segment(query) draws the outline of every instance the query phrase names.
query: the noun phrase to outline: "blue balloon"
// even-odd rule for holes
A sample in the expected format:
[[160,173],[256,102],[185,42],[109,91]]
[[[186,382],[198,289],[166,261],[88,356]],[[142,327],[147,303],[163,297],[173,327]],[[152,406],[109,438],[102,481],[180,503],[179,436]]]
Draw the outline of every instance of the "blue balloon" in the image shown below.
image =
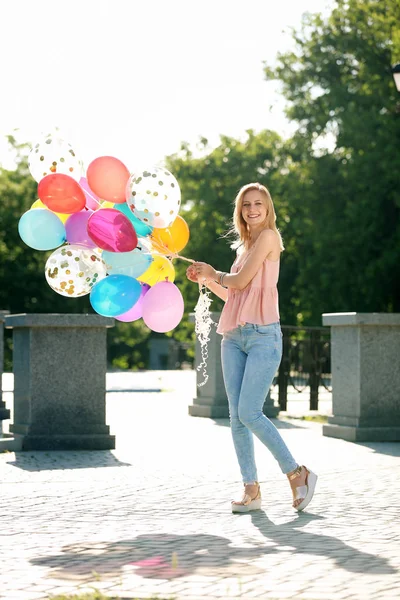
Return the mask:
[[18,231],[21,238],[25,244],[34,249],[43,251],[57,248],[66,241],[66,233],[65,226],[56,214],[49,210],[44,208],[38,208],[36,209],[31,209],[24,213],[21,217],[18,224]]
[[90,295],[90,301],[93,308],[98,314],[108,317],[113,317],[118,316],[130,310],[139,299],[142,290],[140,282],[133,278],[126,275],[117,274],[115,275],[110,275],[99,281],[93,286]]
[[132,251],[128,252],[114,253],[116,252],[103,251],[102,258],[106,264],[108,274],[124,274],[136,278],[143,274],[154,260],[151,254],[139,244],[137,248]]
[[142,237],[146,236],[152,232],[154,228],[146,224],[135,216],[132,212],[129,207],[125,202],[121,204],[115,204],[114,208],[118,210],[124,214],[131,221],[138,236]]

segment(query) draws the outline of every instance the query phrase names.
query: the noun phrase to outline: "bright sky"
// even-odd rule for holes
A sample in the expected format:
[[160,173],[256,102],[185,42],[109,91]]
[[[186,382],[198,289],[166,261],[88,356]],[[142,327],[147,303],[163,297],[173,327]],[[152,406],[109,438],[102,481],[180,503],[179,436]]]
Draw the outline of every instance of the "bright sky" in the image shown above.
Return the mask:
[[63,138],[71,143],[86,165],[97,156],[110,155],[119,157],[131,171],[139,164],[151,165],[162,161],[166,155],[178,151],[182,140],[195,143],[201,135],[216,145],[220,134],[241,137],[247,129],[271,128],[285,135],[291,130],[283,115],[284,102],[277,84],[264,82],[263,61],[273,64],[277,53],[291,47],[289,27],[299,27],[303,12],[325,12],[334,4],[332,0],[143,0],[0,0],[0,163],[10,168],[4,136],[18,128],[17,140],[37,142],[42,134],[58,127]]

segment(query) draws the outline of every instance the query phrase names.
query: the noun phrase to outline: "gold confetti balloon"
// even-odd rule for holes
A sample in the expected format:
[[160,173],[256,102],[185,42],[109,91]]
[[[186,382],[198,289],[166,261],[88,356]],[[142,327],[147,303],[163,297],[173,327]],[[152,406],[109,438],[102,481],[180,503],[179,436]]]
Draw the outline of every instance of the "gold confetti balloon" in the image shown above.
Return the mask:
[[53,290],[63,296],[78,297],[89,294],[93,286],[107,275],[106,265],[97,249],[89,249],[79,245],[66,245],[55,250],[48,259],[45,266],[45,276],[48,283]]
[[32,146],[28,159],[29,169],[32,176],[38,183],[47,175],[57,173],[67,174],[79,182],[82,174],[82,168],[81,163],[70,144],[59,137],[50,134]]
[[128,181],[126,198],[128,206],[134,215],[147,225],[156,228],[163,228],[170,227],[174,221],[180,208],[181,200],[181,193],[179,185],[175,177],[166,169],[159,167],[154,167],[151,169],[134,173]]

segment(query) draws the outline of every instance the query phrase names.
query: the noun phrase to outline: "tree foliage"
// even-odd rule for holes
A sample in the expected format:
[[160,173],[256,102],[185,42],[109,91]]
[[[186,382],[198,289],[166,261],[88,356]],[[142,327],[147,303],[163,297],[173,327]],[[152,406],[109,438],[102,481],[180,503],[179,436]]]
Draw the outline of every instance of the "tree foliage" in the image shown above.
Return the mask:
[[[209,262],[219,269],[228,271],[235,255],[225,234],[230,227],[236,193],[246,183],[258,181],[266,185],[272,194],[286,249],[283,254],[279,287],[282,323],[320,325],[322,312],[362,311],[400,311],[400,281],[397,275],[400,259],[400,99],[391,74],[391,64],[400,61],[400,5],[398,0],[338,0],[332,14],[324,19],[319,15],[306,15],[301,29],[293,34],[293,50],[278,55],[275,67],[265,66],[265,78],[280,80],[287,105],[287,116],[298,126],[291,139],[283,139],[274,131],[245,131],[241,140],[222,135],[217,148],[209,148],[206,138],[201,139],[196,150],[184,142],[177,153],[166,158],[166,164],[181,184],[183,201],[181,214],[189,224],[191,241],[182,253],[186,257]],[[88,298],[67,299],[57,295],[47,286],[43,270],[48,253],[34,251],[25,246],[18,236],[18,220],[36,199],[36,185],[28,172],[23,148],[16,148],[19,161],[16,171],[0,170],[0,196],[2,203],[0,214],[0,308],[18,312],[92,312]],[[110,356],[115,366],[130,368],[146,366],[149,331],[142,323],[120,324],[110,331]],[[183,342],[193,339],[193,325],[187,318],[198,298],[198,288],[185,278],[187,263],[178,259],[174,263],[176,270],[176,283],[183,293],[186,313],[182,323],[170,335]],[[216,298],[212,309],[221,309],[221,302]]]
[[[299,269],[296,236],[292,230],[300,225],[297,215],[289,216],[289,200],[292,190],[297,189],[299,174],[290,154],[290,144],[286,142],[275,132],[268,130],[257,133],[249,129],[241,140],[221,135],[220,143],[218,147],[207,152],[205,156],[195,157],[192,151],[187,145],[183,145],[181,152],[169,157],[167,161],[168,168],[176,175],[181,186],[184,199],[182,214],[188,223],[191,233],[190,241],[184,252],[185,256],[194,259],[209,262],[218,269],[228,271],[236,254],[231,248],[231,239],[225,236],[232,225],[233,201],[239,189],[247,183],[257,181],[267,186],[272,194],[277,214],[277,224],[283,236],[287,250],[284,254],[280,280],[281,314],[284,322],[297,322],[299,312],[297,298],[293,285],[295,275]],[[184,275],[187,265],[183,263],[176,263],[179,284],[184,293],[186,308],[192,311],[199,295],[197,286],[187,280]],[[214,296],[213,310],[220,310],[223,302]],[[207,149],[206,140],[203,140],[204,149]]]
[[[0,197],[2,204],[0,215],[0,310],[9,310],[11,314],[24,313],[93,313],[88,296],[77,298],[68,298],[55,293],[47,284],[44,273],[46,261],[51,252],[35,251],[22,242],[18,232],[18,223],[22,214],[29,209],[37,197],[37,185],[29,173],[26,157],[26,147],[17,144],[14,138],[10,136],[9,141],[17,160],[16,169],[11,171],[0,168]],[[108,356],[110,364],[117,368],[146,368],[148,360],[148,347],[147,342],[150,332],[142,322],[120,323],[116,321],[115,326],[107,330],[108,342]],[[10,333],[6,330],[5,368],[9,370],[11,366],[11,354],[12,342]]]
[[[307,171],[305,204],[296,194],[292,198],[293,209],[298,211],[300,202],[306,229],[307,242],[304,247],[304,263],[297,279],[301,304],[314,322],[322,311],[391,311],[400,309],[400,290],[398,277],[394,277],[400,259],[400,160],[399,149],[400,129],[399,100],[391,73],[391,64],[400,59],[400,5],[397,0],[340,0],[326,22],[317,15],[305,17],[302,30],[295,35],[295,50],[278,56],[278,66],[273,69],[266,67],[266,78],[278,78],[282,83],[284,95],[288,101],[287,115],[299,125],[293,141],[300,141],[305,151],[299,164]],[[316,150],[318,142],[323,145],[323,135],[330,135],[334,142],[331,150]]]

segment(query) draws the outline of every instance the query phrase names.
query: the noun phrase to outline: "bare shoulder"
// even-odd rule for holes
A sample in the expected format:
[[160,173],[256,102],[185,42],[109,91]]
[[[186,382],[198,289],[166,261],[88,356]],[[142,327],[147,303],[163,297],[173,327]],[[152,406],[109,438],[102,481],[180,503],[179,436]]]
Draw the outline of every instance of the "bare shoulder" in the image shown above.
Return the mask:
[[264,229],[260,234],[257,240],[258,252],[266,258],[275,261],[279,259],[281,251],[280,246],[280,242],[278,234],[274,231],[270,229]]
[[279,246],[279,238],[276,232],[271,229],[265,229],[260,233],[259,237],[257,241],[259,241],[260,245],[267,246],[271,247],[271,249],[277,245]]

